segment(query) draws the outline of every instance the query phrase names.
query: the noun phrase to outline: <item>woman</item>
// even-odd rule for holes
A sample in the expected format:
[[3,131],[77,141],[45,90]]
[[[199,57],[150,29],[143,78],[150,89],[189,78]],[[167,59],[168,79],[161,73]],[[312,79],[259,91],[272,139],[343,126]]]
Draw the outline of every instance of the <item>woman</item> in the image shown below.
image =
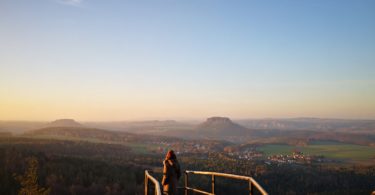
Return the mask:
[[171,195],[176,195],[177,193],[177,187],[178,181],[181,175],[180,167],[175,154],[173,150],[169,150],[164,161],[163,162],[164,166],[163,173],[163,177],[162,182],[164,194]]

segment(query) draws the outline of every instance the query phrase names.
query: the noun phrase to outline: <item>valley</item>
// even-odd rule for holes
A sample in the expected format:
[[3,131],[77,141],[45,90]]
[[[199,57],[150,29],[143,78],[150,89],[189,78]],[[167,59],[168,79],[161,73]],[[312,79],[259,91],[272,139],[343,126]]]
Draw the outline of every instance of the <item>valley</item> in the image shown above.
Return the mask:
[[[143,189],[143,170],[148,169],[153,170],[157,178],[161,179],[162,162],[165,154],[170,148],[175,151],[184,170],[202,170],[222,172],[252,176],[271,194],[289,194],[326,193],[330,194],[353,193],[368,193],[375,188],[372,182],[375,178],[375,148],[371,137],[373,133],[366,128],[366,134],[357,133],[350,133],[341,129],[324,131],[249,129],[234,122],[228,118],[220,117],[211,117],[202,123],[185,125],[179,129],[173,130],[179,122],[154,122],[137,123],[137,130],[119,130],[105,129],[101,126],[89,126],[85,123],[79,123],[73,120],[57,120],[58,126],[55,122],[45,123],[37,129],[26,130],[22,133],[6,133],[0,134],[0,151],[2,155],[0,161],[5,169],[2,173],[3,188],[0,186],[0,194],[13,194],[20,187],[12,175],[22,174],[27,166],[27,159],[34,158],[39,162],[39,170],[40,186],[50,190],[51,194],[90,193],[95,194],[141,194]],[[232,184],[231,188],[218,187],[218,192],[242,194],[244,190],[241,186],[229,181],[220,181]],[[210,186],[204,178],[195,178],[195,185],[204,189]],[[332,131],[343,137],[325,137],[322,135],[331,135]],[[333,185],[323,187],[328,182]]]

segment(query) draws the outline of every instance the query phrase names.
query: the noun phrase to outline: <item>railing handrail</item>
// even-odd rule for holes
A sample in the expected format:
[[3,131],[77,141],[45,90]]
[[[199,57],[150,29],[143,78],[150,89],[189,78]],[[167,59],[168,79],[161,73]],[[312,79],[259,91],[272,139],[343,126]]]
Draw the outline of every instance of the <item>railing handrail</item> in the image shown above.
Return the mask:
[[[252,195],[254,187],[263,195],[268,195],[268,194],[252,177],[239,175],[224,173],[215,172],[201,171],[194,171],[186,170],[185,173],[185,195],[187,195],[189,190],[195,192],[208,195],[215,195],[215,176],[219,177],[223,177],[235,179],[248,181],[249,183],[249,187],[250,195]],[[188,185],[188,174],[205,175],[210,175],[212,178],[212,193],[190,187]],[[149,170],[145,170],[145,195],[149,194],[148,193],[148,182],[150,179],[153,183],[155,187],[155,195],[162,195],[162,193],[160,187],[160,183],[151,175]]]
[[145,170],[145,195],[149,194],[148,193],[148,180],[151,180],[153,183],[155,187],[155,195],[162,195],[160,187],[160,183],[151,175],[150,175],[148,170]]
[[[254,185],[262,194],[263,195],[268,195],[268,193],[255,181],[252,177],[239,175],[224,173],[215,172],[201,171],[194,171],[186,170],[184,175],[191,174],[208,175],[212,176],[213,180],[213,184],[214,182],[214,178],[215,176],[222,177],[231,178],[240,180],[244,180],[249,181],[250,186],[250,190],[252,190],[251,185]],[[186,189],[190,190],[194,189],[195,191],[196,189],[188,187],[186,182],[185,187]],[[205,193],[210,194],[214,194],[214,188],[212,193],[205,192]]]

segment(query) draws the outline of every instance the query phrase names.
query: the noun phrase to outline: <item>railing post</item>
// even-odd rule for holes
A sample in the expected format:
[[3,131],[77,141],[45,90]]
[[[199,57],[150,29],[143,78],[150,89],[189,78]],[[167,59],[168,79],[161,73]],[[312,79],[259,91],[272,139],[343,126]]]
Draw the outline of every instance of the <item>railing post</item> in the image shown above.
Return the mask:
[[188,195],[188,188],[187,190],[188,186],[188,174],[185,170],[185,195]]
[[212,188],[212,194],[215,194],[215,175],[212,175],[212,182],[211,180]]
[[254,188],[253,184],[251,180],[249,180],[249,191],[250,195],[251,195],[255,194],[253,192],[255,191],[253,190]]
[[145,173],[145,188],[144,189],[145,193],[143,194],[148,195],[148,180],[146,170]]

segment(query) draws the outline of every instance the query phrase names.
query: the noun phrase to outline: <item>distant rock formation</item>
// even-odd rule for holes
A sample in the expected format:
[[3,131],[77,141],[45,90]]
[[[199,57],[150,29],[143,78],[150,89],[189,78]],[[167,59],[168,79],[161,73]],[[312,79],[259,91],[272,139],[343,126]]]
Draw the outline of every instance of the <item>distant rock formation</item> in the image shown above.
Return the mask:
[[219,127],[223,125],[232,125],[234,124],[229,118],[225,117],[209,117],[211,118],[207,118],[207,120],[199,125],[199,127],[205,128],[208,127],[210,128],[216,126],[214,127]]
[[46,125],[49,127],[82,127],[82,125],[74,120],[72,119],[60,119],[56,120]]
[[196,128],[199,132],[205,135],[208,135],[216,137],[229,136],[238,136],[245,135],[250,132],[249,131],[248,129],[237,124],[232,122],[229,118],[225,117],[213,117],[209,118],[204,122],[198,125]]

